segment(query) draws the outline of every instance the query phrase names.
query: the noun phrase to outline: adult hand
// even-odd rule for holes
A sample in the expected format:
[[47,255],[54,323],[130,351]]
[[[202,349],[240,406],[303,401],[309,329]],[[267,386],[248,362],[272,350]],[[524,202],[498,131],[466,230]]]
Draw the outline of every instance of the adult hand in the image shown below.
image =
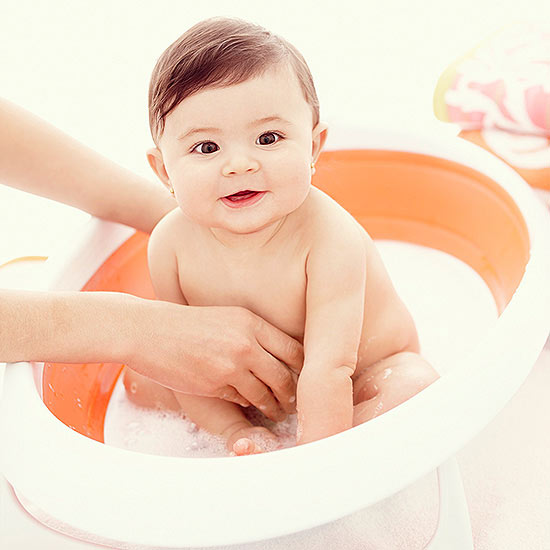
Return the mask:
[[301,344],[243,307],[202,307],[184,306],[167,302],[140,300],[141,307],[132,319],[134,330],[131,349],[124,360],[131,368],[171,389],[185,393],[221,398],[246,406],[253,404],[272,420],[280,420],[295,410],[295,374],[299,373],[303,363],[303,352]]

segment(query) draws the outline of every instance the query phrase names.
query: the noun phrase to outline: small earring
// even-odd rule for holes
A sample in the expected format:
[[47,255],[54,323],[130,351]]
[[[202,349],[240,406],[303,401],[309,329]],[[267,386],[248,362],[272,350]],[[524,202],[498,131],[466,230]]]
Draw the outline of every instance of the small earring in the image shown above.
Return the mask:
[[313,162],[311,162],[311,167],[312,175],[315,174],[315,163]]
[[172,195],[173,196],[175,196],[175,193],[173,188],[171,187],[170,186],[169,191]]

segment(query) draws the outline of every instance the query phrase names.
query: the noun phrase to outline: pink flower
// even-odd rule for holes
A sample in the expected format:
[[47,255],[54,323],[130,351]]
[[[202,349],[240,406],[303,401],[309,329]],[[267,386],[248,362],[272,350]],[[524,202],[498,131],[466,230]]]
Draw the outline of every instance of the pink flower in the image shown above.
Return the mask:
[[515,121],[504,104],[504,100],[506,99],[506,83],[502,80],[496,80],[486,84],[474,82],[470,82],[468,85],[469,88],[477,90],[482,94],[492,99],[503,116],[511,121]]

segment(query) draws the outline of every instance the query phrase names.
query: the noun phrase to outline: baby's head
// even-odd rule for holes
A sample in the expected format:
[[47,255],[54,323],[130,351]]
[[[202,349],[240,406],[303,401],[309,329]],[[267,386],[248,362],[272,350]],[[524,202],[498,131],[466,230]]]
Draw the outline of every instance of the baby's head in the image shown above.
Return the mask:
[[311,74],[303,57],[290,43],[257,25],[234,19],[214,18],[199,23],[186,32],[163,53],[154,69],[149,90],[149,114],[151,131],[156,147],[148,152],[149,162],[161,180],[174,193],[182,210],[198,223],[245,234],[268,225],[299,207],[307,196],[314,164],[326,137],[326,126],[319,122],[319,105]]

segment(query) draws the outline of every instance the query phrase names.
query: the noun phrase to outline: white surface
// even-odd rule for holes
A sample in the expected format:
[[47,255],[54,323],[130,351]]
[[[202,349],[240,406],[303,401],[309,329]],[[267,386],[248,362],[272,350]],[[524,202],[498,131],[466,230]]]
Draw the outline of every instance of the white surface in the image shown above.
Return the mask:
[[473,550],[473,537],[467,501],[465,495],[459,467],[456,458],[452,457],[437,469],[439,495],[439,508],[437,529],[425,550]]
[[[550,415],[550,402],[547,397],[550,380],[550,353],[547,349],[541,356],[531,374],[519,392],[491,424],[459,453],[459,461],[473,524],[475,550],[516,550],[523,547],[532,550],[546,550],[550,545],[550,490],[550,438],[546,422]],[[427,543],[435,526],[437,489],[435,474],[430,474],[397,495],[379,504],[322,527],[292,536],[256,544],[232,547],[233,550],[299,550],[339,548],[347,550],[393,550],[397,548],[420,549]],[[103,547],[81,542],[49,530],[33,519],[22,509],[4,479],[0,478],[0,547],[12,550],[90,550]]]
[[[459,460],[472,520],[476,550],[516,550],[523,547],[532,550],[547,550],[550,545],[550,490],[550,438],[547,427],[547,420],[550,416],[550,402],[547,397],[550,380],[550,353],[547,349],[539,359],[531,374],[519,392],[491,424],[459,453]],[[399,548],[419,550],[426,544],[435,527],[437,490],[436,476],[432,473],[395,496],[379,504],[322,527],[287,537],[261,543],[232,547],[232,550],[299,550],[339,548],[347,550],[395,550]],[[11,550],[88,550],[103,548],[55,533],[34,520],[20,507],[7,483],[0,476],[0,540],[2,547]]]

